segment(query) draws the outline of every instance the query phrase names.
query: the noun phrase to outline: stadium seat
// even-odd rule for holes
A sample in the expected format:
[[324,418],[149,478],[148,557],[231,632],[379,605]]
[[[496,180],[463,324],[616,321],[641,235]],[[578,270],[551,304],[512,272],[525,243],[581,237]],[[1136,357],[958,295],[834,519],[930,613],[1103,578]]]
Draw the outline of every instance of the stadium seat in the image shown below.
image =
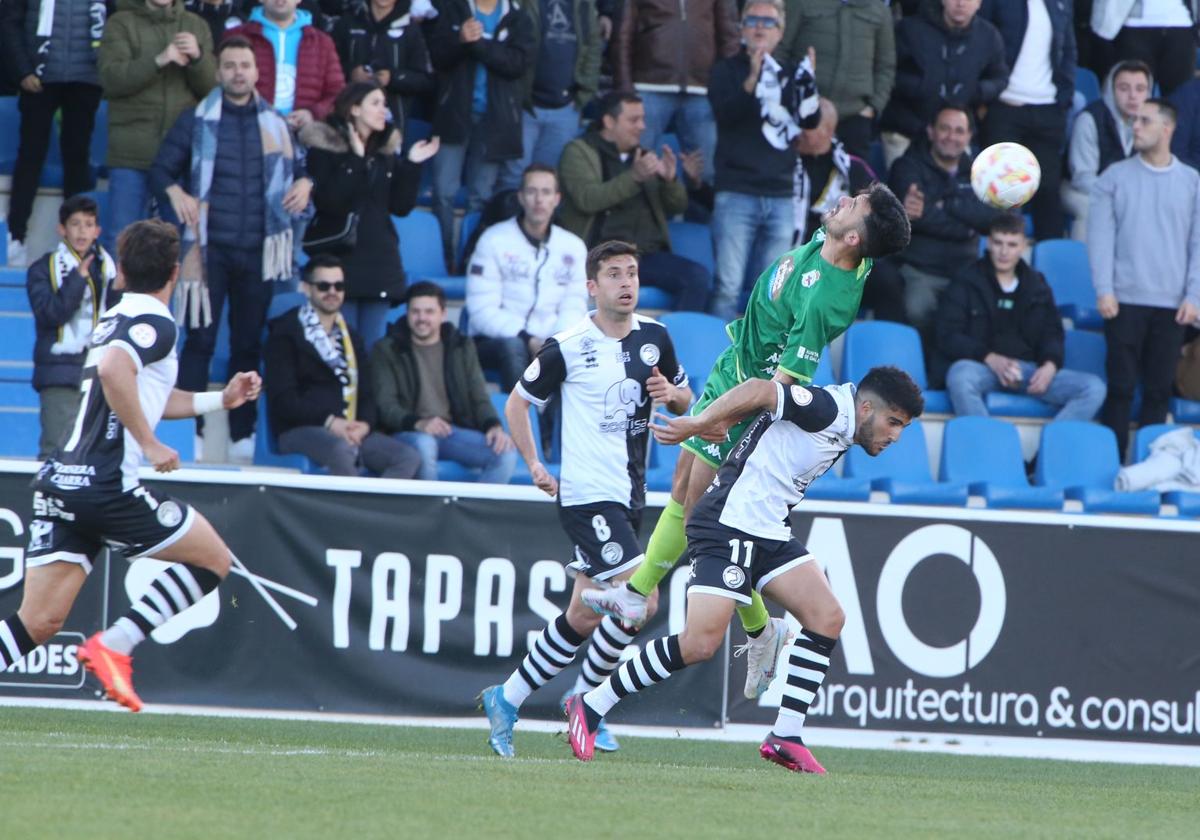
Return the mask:
[[985,400],[989,413],[994,416],[1020,417],[1027,418],[1052,418],[1056,412],[1054,407],[1032,396],[1004,391],[996,391],[986,395]]
[[690,222],[673,221],[668,224],[671,244],[671,252],[692,260],[704,266],[711,274],[715,274],[714,246],[711,231],[707,225]]
[[1145,460],[1149,457],[1151,443],[1160,436],[1180,428],[1178,424],[1162,423],[1141,427],[1137,429],[1134,440],[1134,453],[1133,462],[1138,463]]
[[651,445],[651,465],[647,471],[646,481],[648,490],[670,492],[675,468],[682,450],[680,446],[674,445],[669,446],[660,444],[652,438]]
[[1170,412],[1176,423],[1200,424],[1200,401],[1196,401],[1180,398],[1172,398],[1170,404]]
[[40,422],[37,408],[5,408],[0,408],[0,425],[5,431],[0,437],[0,457],[36,458],[40,433]]
[[410,284],[420,280],[428,280],[441,286],[449,300],[460,301],[465,299],[466,277],[448,274],[442,249],[441,230],[436,217],[425,211],[414,211],[403,217],[392,217],[394,227],[399,238],[401,259]]
[[811,483],[805,493],[805,498],[818,501],[865,502],[870,501],[871,481],[865,478],[854,478],[838,477],[830,471]]
[[30,307],[26,290],[24,286],[18,286],[0,285],[0,312],[29,313]]
[[19,129],[20,119],[17,96],[5,96],[0,98],[0,174],[11,175],[14,170],[19,144]]
[[1095,308],[1096,296],[1092,281],[1085,243],[1067,239],[1054,239],[1038,242],[1033,249],[1033,266],[1044,274],[1053,292],[1059,311],[1066,317],[1071,318],[1076,328],[1100,328],[1103,322]]
[[694,312],[676,312],[665,314],[661,319],[670,335],[678,357],[688,374],[694,394],[699,396],[715,361],[729,344],[724,322],[715,316]]
[[892,365],[904,369],[924,392],[926,413],[951,413],[951,407],[946,391],[929,391],[922,348],[918,332],[912,326],[886,321],[859,321],[847,329],[842,362],[842,380],[858,383],[873,366]]
[[1011,423],[991,417],[966,416],[952,418],[944,427],[939,473],[942,481],[967,483],[971,495],[982,496],[989,508],[1024,508],[1061,510],[1064,499],[1062,490],[1045,487],[1031,487],[1026,477],[1018,430]]
[[[530,405],[529,412],[532,435],[539,458],[550,472],[557,476],[560,471],[560,465],[547,461],[541,445],[540,422],[540,417],[535,406]],[[509,484],[532,486],[532,479],[524,459],[518,455],[514,472]],[[505,412],[505,408],[509,394],[492,392],[491,399],[505,429],[511,433]]]
[[1076,90],[1083,95],[1086,103],[1090,103],[1101,98],[1101,92],[1100,83],[1096,73],[1091,70],[1081,66],[1076,67],[1075,84]]
[[916,418],[898,440],[887,447],[880,455],[873,457],[860,447],[851,447],[845,456],[844,476],[848,478],[864,478],[870,481],[871,489],[888,493],[891,503],[929,504],[963,506],[967,501],[969,488],[962,482],[937,483],[931,477],[925,435],[920,420]]
[[304,455],[279,453],[274,432],[271,428],[267,414],[267,399],[265,393],[257,401],[257,419],[255,439],[255,449],[253,463],[258,466],[266,466],[292,469],[308,474],[325,471]]
[[11,361],[23,361],[31,359],[35,338],[35,326],[33,317],[26,306],[25,312],[0,312],[0,359]]
[[20,382],[0,381],[0,408],[36,408],[40,405],[38,395],[29,382]]
[[669,310],[674,309],[675,295],[660,288],[644,285],[639,287],[638,302],[638,308],[649,310]]
[[275,294],[272,299],[269,305],[267,317],[268,322],[284,314],[293,308],[303,305],[307,299],[305,295],[301,292],[284,292]]
[[813,376],[813,384],[817,386],[822,386],[834,384],[839,384],[833,368],[831,353],[827,347],[822,353],[815,372]]
[[18,360],[0,359],[0,382],[13,382],[28,383],[32,380],[33,364],[29,358]]
[[1037,485],[1064,490],[1066,497],[1080,501],[1087,512],[1158,515],[1160,507],[1160,494],[1152,490],[1120,493],[1112,488],[1120,466],[1115,435],[1112,430],[1099,424],[1079,421],[1057,421],[1046,425],[1042,431],[1035,477]]
[[1102,333],[1080,330],[1066,330],[1065,335],[1065,349],[1064,368],[1077,371],[1092,373],[1106,381],[1106,358],[1107,354],[1105,337]]
[[186,463],[196,462],[195,451],[195,433],[196,429],[194,419],[188,419],[162,420],[155,429],[155,436],[163,443],[177,451],[181,462]]
[[474,232],[479,225],[482,215],[480,211],[472,211],[465,214],[461,222],[456,251],[456,259],[461,266],[464,261],[465,251],[467,243]]
[[[26,269],[22,268],[0,265],[0,285],[18,287],[24,288],[26,279]],[[0,249],[3,249],[5,243],[0,243]],[[0,227],[4,223],[0,221]]]

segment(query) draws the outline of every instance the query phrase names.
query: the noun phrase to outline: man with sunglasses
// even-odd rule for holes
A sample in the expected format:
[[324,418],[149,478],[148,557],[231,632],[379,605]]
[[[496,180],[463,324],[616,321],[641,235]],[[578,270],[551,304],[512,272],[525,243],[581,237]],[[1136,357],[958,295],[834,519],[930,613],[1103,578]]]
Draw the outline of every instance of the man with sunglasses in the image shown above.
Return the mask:
[[796,65],[775,57],[786,22],[782,0],[752,0],[744,7],[741,24],[742,48],[738,54],[715,62],[709,79],[708,96],[718,126],[715,161],[715,201],[712,225],[716,254],[716,288],[709,311],[727,321],[736,317],[745,276],[757,277],[775,257],[791,248],[794,229],[793,190],[797,157],[794,142],[803,129],[814,127],[820,119],[812,56]]
[[372,394],[367,352],[359,335],[350,329],[340,311],[346,297],[343,267],[334,255],[318,255],[305,266],[302,287],[309,301],[274,319],[265,352],[265,385],[269,420],[281,453],[301,453],[336,476],[358,476],[362,469],[385,478],[415,478],[421,459],[415,449],[375,430],[378,409]]

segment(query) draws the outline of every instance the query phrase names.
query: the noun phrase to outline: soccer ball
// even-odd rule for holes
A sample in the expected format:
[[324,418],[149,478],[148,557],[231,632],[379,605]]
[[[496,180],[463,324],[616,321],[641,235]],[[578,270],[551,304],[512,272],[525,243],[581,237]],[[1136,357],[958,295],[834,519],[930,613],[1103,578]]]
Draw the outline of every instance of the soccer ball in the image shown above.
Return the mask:
[[1001,142],[984,149],[974,160],[971,171],[971,182],[974,193],[980,201],[993,207],[1007,209],[1021,206],[1031,199],[1039,187],[1041,174],[1040,165],[1031,151],[1023,145],[1011,142]]

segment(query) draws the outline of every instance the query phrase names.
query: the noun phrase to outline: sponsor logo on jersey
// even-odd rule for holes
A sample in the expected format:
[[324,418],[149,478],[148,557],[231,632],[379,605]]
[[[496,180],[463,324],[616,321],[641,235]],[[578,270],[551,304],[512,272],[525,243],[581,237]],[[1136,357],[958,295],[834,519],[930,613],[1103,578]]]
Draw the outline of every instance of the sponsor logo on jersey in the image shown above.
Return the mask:
[[179,505],[173,501],[166,501],[159,505],[156,512],[156,517],[159,523],[165,527],[174,527],[180,524],[183,519],[183,512]]
[[801,360],[810,361],[814,363],[819,363],[820,359],[820,352],[801,345],[796,348],[796,357]]
[[113,317],[99,322],[93,331],[91,338],[91,346],[98,346],[102,344],[110,337],[117,327],[119,322],[117,318]]
[[606,564],[613,566],[620,562],[623,558],[623,548],[619,543],[610,541],[604,544],[601,550],[601,557]]
[[599,367],[596,355],[595,341],[590,337],[585,336],[580,340],[580,352],[583,357],[586,368],[595,368]]
[[794,259],[790,254],[782,258],[778,264],[775,271],[772,276],[768,295],[770,300],[776,300],[778,297],[786,281],[794,269]]
[[619,351],[616,355],[616,359],[618,363],[623,364],[630,362],[631,357],[628,351]]
[[745,573],[741,568],[735,565],[730,565],[724,570],[722,575],[724,582],[729,589],[738,589],[745,583]]
[[139,323],[132,326],[129,331],[130,339],[138,346],[144,349],[152,347],[156,341],[158,336],[154,327],[147,323]]
[[807,288],[811,288],[820,279],[821,275],[819,270],[812,270],[802,275],[801,280],[802,287]]
[[791,397],[794,403],[799,406],[807,406],[812,402],[813,396],[810,390],[804,386],[796,385],[790,386]]
[[703,451],[711,457],[715,459],[720,459],[720,449],[717,443],[710,443],[703,446]]
[[605,394],[604,405],[604,420],[600,424],[600,431],[604,433],[629,431],[635,434],[645,431],[647,421],[634,419],[638,409],[645,405],[647,397],[643,392],[641,383],[631,378],[626,378],[611,385]]
[[524,372],[523,377],[527,382],[533,382],[537,380],[540,375],[541,370],[540,363],[540,359],[535,358],[529,365]]
[[652,366],[656,365],[660,358],[660,352],[658,347],[652,343],[648,343],[642,345],[639,351],[639,358],[648,366]]
[[35,519],[30,522],[29,528],[30,538],[28,549],[30,551],[41,551],[49,549],[53,530],[53,523],[42,519]]

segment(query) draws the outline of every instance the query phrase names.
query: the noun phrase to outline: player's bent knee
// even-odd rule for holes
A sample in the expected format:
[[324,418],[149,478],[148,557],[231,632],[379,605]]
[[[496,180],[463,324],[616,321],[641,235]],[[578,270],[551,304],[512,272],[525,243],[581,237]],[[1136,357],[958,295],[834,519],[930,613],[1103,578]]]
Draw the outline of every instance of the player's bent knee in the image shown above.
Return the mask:
[[689,665],[711,659],[724,643],[724,632],[719,633],[689,632],[685,629],[679,638],[680,649],[684,662]]
[[567,621],[571,628],[581,635],[586,636],[591,634],[603,618],[576,598],[573,598],[569,604],[566,613]]
[[845,624],[845,614],[839,603],[835,601],[819,613],[816,619],[811,623],[810,628],[814,631],[830,638],[838,638]]

